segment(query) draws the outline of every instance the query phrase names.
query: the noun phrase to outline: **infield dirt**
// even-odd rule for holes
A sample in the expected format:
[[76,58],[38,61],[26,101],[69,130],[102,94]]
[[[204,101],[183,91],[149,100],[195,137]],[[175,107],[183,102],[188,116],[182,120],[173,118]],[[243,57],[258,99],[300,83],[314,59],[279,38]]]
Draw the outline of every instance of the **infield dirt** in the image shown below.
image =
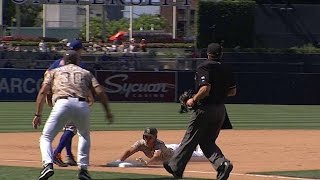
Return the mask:
[[[320,149],[320,130],[222,130],[217,143],[225,154],[234,164],[234,169],[230,178],[232,180],[251,180],[278,179],[273,177],[253,176],[247,174],[253,172],[273,171],[306,170],[319,169]],[[90,152],[91,163],[90,170],[100,171],[119,172],[147,174],[167,175],[170,176],[162,167],[157,165],[146,168],[121,168],[101,167],[105,164],[119,158],[123,152],[142,136],[142,131],[99,131],[91,133],[91,154]],[[35,167],[41,167],[41,158],[39,146],[40,131],[35,133],[4,133],[0,134],[0,152],[1,156],[0,161],[0,165]],[[207,162],[189,162],[184,175],[186,177],[206,178],[215,179],[216,174],[211,165]],[[159,130],[158,138],[166,143],[180,143],[185,131],[183,130]],[[73,142],[73,153],[76,154],[78,138],[77,135]],[[137,157],[144,157],[143,153],[138,153],[129,159],[134,159]],[[59,133],[53,144],[55,148],[61,135]],[[76,167],[67,167],[66,169],[76,169]]]

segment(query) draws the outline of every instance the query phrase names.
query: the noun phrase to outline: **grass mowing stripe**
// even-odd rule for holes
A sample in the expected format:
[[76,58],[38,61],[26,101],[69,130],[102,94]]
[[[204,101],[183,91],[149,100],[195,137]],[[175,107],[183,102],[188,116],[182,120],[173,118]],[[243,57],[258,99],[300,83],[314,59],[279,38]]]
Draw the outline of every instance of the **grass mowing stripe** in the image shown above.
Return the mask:
[[[95,103],[92,109],[91,124],[93,130],[121,130],[121,128],[127,129],[131,127],[135,129],[144,129],[146,125],[151,125],[160,126],[164,129],[185,129],[188,123],[191,113],[183,114],[178,114],[179,104],[177,103],[113,103],[112,101],[111,106],[112,111],[115,116],[115,123],[109,127],[105,124],[105,118],[104,111],[99,103]],[[296,129],[320,129],[320,121],[317,120],[320,115],[319,106],[283,105],[259,105],[237,104],[228,104],[227,107],[229,116],[236,130],[237,129],[268,129],[266,128],[287,129],[291,128]],[[35,104],[34,102],[0,102],[0,132],[30,131]],[[45,106],[43,114],[43,122],[46,120],[51,109]]]

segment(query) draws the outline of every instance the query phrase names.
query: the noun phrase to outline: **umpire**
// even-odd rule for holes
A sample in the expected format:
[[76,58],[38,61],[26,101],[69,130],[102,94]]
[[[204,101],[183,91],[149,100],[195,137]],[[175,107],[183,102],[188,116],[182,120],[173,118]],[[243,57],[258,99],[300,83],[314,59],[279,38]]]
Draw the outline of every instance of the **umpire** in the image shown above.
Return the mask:
[[171,159],[163,164],[164,168],[176,178],[182,178],[186,166],[192,155],[192,153],[198,144],[199,144],[204,154],[217,172],[217,180],[227,180],[231,171],[232,171],[233,167],[232,163],[227,159],[226,159],[221,150],[215,143],[220,131],[225,118],[226,113],[224,104],[227,97],[236,95],[236,87],[234,75],[224,64],[221,64],[222,48],[219,44],[215,43],[208,44],[207,53],[208,59],[197,67],[196,75],[195,79],[198,92],[191,98],[187,100],[187,105],[194,108],[188,127],[180,145],[176,152]]

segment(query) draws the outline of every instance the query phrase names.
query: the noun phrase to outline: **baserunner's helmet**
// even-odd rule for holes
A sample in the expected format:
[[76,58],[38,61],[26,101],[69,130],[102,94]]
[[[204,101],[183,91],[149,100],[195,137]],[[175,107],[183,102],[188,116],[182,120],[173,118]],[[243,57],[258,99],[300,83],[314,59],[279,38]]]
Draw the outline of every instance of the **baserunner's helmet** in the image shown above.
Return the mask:
[[150,136],[156,139],[157,137],[158,132],[156,128],[149,127],[145,129],[143,135],[143,139],[145,139],[145,136]]

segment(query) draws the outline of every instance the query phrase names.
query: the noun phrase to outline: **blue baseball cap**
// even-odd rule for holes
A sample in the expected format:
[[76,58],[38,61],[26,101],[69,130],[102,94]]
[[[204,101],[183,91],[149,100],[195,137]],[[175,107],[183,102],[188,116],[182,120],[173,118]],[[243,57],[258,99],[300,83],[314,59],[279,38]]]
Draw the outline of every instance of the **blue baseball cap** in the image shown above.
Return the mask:
[[81,41],[79,40],[73,40],[75,41],[70,41],[72,42],[68,43],[68,48],[69,46],[70,50],[76,50],[83,49],[83,46]]

